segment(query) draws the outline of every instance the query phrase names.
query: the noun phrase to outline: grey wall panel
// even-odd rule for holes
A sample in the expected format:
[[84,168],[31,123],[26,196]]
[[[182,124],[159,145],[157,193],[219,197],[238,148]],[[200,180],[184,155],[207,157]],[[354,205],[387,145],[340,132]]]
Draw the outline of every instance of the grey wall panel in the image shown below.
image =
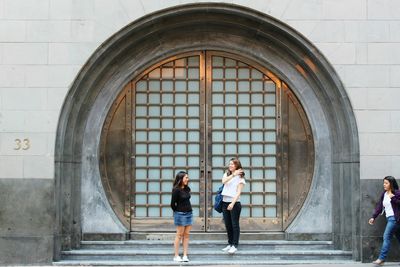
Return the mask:
[[53,254],[53,237],[55,220],[54,205],[54,180],[50,179],[0,179],[0,264],[48,264],[52,262]]

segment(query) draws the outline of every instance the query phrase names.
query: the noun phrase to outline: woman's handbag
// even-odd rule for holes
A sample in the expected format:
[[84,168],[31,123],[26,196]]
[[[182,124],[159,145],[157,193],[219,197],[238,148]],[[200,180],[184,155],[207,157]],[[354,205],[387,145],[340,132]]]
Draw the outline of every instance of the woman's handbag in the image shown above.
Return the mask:
[[214,210],[218,212],[219,213],[223,212],[222,211],[222,203],[223,198],[222,193],[224,186],[223,184],[222,187],[221,185],[217,191],[217,193],[214,200]]

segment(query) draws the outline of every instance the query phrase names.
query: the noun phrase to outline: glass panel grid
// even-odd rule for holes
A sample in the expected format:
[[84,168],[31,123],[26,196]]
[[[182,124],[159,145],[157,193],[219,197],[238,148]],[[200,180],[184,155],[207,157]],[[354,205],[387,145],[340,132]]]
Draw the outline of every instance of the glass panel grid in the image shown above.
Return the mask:
[[152,70],[135,84],[134,101],[136,114],[133,118],[134,137],[133,141],[133,153],[135,157],[134,170],[134,190],[133,203],[134,217],[145,217],[156,218],[173,216],[170,205],[172,186],[176,172],[183,170],[188,172],[190,179],[190,183],[193,187],[191,200],[195,215],[199,215],[200,202],[199,204],[200,146],[200,80],[199,56],[193,56],[172,61]]
[[219,187],[223,174],[226,170],[229,159],[233,157],[239,157],[245,170],[247,183],[242,193],[241,198],[243,217],[276,217],[278,206],[276,198],[277,191],[276,176],[276,97],[275,84],[268,77],[258,70],[240,61],[218,56],[211,56],[212,74],[211,99],[212,144],[211,148],[212,180],[213,193]]
[[[134,176],[134,208],[136,217],[171,217],[172,213],[169,204],[172,185],[175,173],[180,170],[188,170],[192,192],[192,204],[195,216],[199,216],[200,206],[205,204],[200,202],[201,187],[206,181],[200,181],[200,153],[202,144],[200,132],[200,61],[198,55],[169,62],[151,71],[136,83],[134,96],[135,114],[133,122],[134,134],[133,147],[136,158]],[[211,108],[211,135],[212,193],[218,188],[227,163],[231,157],[237,157],[241,160],[246,173],[247,184],[242,194],[243,217],[277,217],[278,204],[277,206],[276,151],[276,84],[258,70],[240,61],[220,56],[213,56],[211,62],[210,104]]]

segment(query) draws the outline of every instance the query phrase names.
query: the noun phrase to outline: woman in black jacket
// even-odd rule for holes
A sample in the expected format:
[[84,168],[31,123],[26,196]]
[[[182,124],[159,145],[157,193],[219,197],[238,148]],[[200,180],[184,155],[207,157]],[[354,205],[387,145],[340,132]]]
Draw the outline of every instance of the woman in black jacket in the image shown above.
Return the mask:
[[[174,243],[174,250],[175,254],[173,260],[177,262],[190,262],[187,256],[189,241],[189,237],[190,231],[192,227],[193,222],[193,218],[192,209],[190,201],[190,189],[188,185],[189,179],[188,175],[185,171],[181,171],[177,173],[173,186],[171,201],[171,207],[174,212],[174,223],[176,227],[176,235]],[[182,239],[183,247],[183,256],[182,259],[179,255],[179,246]]]
[[378,215],[382,214],[383,211],[385,211],[387,222],[385,230],[383,237],[383,242],[380,254],[377,260],[374,261],[373,264],[378,265],[383,265],[391,245],[391,240],[394,234],[400,243],[400,192],[399,187],[394,177],[390,176],[386,176],[383,180],[383,186],[384,190],[380,197],[380,199],[375,208],[374,212],[372,216],[369,220],[369,224],[373,225]]

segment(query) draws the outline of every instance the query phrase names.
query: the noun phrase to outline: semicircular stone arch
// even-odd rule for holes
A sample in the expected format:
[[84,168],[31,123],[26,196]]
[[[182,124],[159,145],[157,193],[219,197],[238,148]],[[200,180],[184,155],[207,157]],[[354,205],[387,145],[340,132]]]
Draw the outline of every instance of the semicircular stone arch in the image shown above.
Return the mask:
[[66,98],[58,124],[56,146],[56,212],[57,220],[56,231],[59,238],[56,242],[56,258],[61,248],[77,247],[84,233],[124,234],[127,230],[112,210],[101,182],[101,175],[99,169],[101,134],[108,112],[124,86],[154,64],[180,53],[209,50],[230,52],[249,59],[270,70],[286,83],[301,104],[308,119],[313,135],[315,158],[311,188],[299,213],[286,230],[287,238],[332,238],[337,248],[353,250],[354,259],[358,259],[359,244],[358,199],[354,193],[359,191],[359,157],[358,134],[352,107],[339,77],[323,55],[303,36],[285,24],[269,16],[247,8],[224,4],[192,4],[166,9],[146,16],[125,27],[110,38],[93,54],[77,76]]

